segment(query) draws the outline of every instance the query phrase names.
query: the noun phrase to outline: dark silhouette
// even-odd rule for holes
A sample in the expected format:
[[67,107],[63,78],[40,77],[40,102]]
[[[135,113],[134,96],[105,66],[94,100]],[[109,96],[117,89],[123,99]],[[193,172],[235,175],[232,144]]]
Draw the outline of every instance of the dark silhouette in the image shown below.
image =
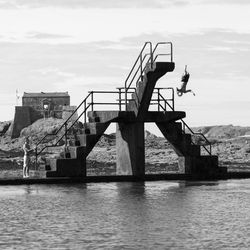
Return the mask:
[[181,96],[185,93],[191,92],[195,97],[195,94],[191,89],[187,90],[186,88],[190,75],[187,71],[187,65],[185,65],[185,71],[183,75],[182,74],[182,78],[181,80],[182,84],[180,89],[176,88],[177,92],[178,97],[179,96]]

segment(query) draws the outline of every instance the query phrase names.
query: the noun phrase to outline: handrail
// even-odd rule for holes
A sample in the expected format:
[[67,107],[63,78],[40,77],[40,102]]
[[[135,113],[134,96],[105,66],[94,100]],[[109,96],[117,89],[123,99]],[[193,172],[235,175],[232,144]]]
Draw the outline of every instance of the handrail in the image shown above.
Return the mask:
[[59,128],[55,133],[49,133],[47,134],[39,141],[38,142],[36,145],[37,146],[38,144],[42,144],[41,143],[47,136],[52,135],[57,135],[59,131],[63,128],[64,124],[68,122],[74,115],[82,105],[88,98],[90,96],[90,92],[87,97],[82,101],[74,111]]
[[[126,107],[125,105],[125,110],[127,110],[127,101],[128,103],[127,92],[129,88],[130,90],[131,85],[140,69],[140,72],[141,70],[139,77],[136,81],[137,83],[141,77],[142,79],[142,75],[145,70],[147,65],[150,63],[151,68],[153,68],[153,64],[159,56],[170,55],[171,62],[173,62],[173,47],[172,42],[158,42],[155,46],[153,50],[152,49],[152,43],[150,42],[145,42],[145,43],[134,64],[125,81],[125,101]],[[162,54],[157,54],[154,58],[154,55],[159,45],[170,45],[170,53]],[[143,53],[145,49],[148,44],[150,45],[150,53],[148,54],[148,53],[143,56]],[[134,70],[136,66],[139,61],[140,61],[140,63],[133,76],[129,83],[128,82],[128,81]],[[144,67],[143,68],[143,63],[145,59],[148,55],[151,55],[150,56],[150,57],[146,63]]]
[[[142,54],[147,45],[149,45],[150,52],[150,56],[151,66],[152,68],[153,62],[152,45],[152,43],[150,42],[145,42],[143,47],[140,52],[139,55],[136,60],[125,81],[125,95],[126,111],[127,109],[127,89],[130,88],[131,85],[133,80],[134,80],[136,74],[137,74],[140,68],[141,72],[141,77],[143,72],[142,65],[143,60],[144,62],[145,56],[142,59]],[[140,59],[140,64],[132,80],[129,85],[128,87],[127,84],[127,83],[138,62],[139,62]]]
[[[36,160],[35,164],[37,167],[37,163],[38,157],[47,147],[59,146],[57,144],[61,141],[64,136],[67,137],[67,133],[82,116],[84,113],[84,119],[86,123],[86,110],[91,106],[89,105],[87,106],[86,102],[90,96],[92,100],[92,97],[93,93],[91,92],[89,92],[89,93],[85,98],[72,113],[63,123],[57,130],[55,133],[49,133],[47,134],[36,144],[35,149]],[[65,133],[57,140],[55,144],[49,146],[47,145],[44,147],[39,151],[38,150],[38,146],[44,141],[46,137],[51,136],[56,136],[65,126]],[[67,127],[67,124],[76,113],[83,104],[84,106],[84,110],[73,123],[72,123],[70,127]]]
[[209,150],[203,145],[201,145],[207,152],[210,156],[211,154],[211,144],[209,140],[203,135],[205,134],[194,132],[186,123],[182,118],[181,120],[184,126],[184,134],[185,132],[185,127],[189,128],[187,129],[192,133],[190,134],[197,135],[201,135],[205,140],[208,144],[209,146]]
[[[202,146],[205,150],[210,156],[212,154],[212,150],[211,143],[204,135],[205,134],[195,132],[191,129],[183,119],[180,119],[183,125],[183,133],[185,133],[185,128],[187,128],[192,135],[199,135],[203,137],[203,138],[209,146],[209,150],[207,149],[205,145],[199,145]],[[160,101],[158,101],[160,107],[165,111],[166,111],[166,103],[172,110],[173,112],[174,110],[172,106],[171,108],[171,106],[167,101],[161,94],[162,93],[157,94],[159,95],[158,100],[161,100],[165,102],[165,106],[163,107],[160,103]]]
[[[168,54],[158,54],[161,55],[170,55],[171,61],[172,63],[173,61],[173,46],[172,42],[158,42],[155,47],[152,53],[154,54],[157,49],[159,45],[169,44],[170,46],[170,53]],[[157,54],[155,58],[153,61],[155,61],[158,56]]]

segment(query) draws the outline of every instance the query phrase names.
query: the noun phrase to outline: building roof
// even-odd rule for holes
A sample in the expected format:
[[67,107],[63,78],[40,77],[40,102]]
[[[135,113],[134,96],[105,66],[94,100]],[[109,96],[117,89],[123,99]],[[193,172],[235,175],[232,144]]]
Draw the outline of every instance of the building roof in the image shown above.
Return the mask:
[[23,97],[38,97],[47,98],[51,97],[49,98],[56,97],[69,97],[69,96],[68,92],[46,92],[34,93],[30,93],[24,92]]

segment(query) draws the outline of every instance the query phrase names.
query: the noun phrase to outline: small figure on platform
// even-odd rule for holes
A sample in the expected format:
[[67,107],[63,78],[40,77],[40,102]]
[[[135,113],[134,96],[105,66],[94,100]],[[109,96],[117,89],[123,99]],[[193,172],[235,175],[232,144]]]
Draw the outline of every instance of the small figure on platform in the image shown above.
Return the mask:
[[180,89],[176,88],[177,92],[178,97],[179,96],[181,96],[185,93],[191,92],[195,97],[195,93],[190,89],[188,90],[186,89],[187,85],[190,75],[187,71],[187,65],[185,65],[185,71],[183,75],[182,74],[182,78],[181,80],[182,84]]
[[23,178],[25,178],[29,177],[30,160],[30,152],[33,150],[30,148],[29,139],[27,136],[25,139],[25,142],[23,146],[24,155],[23,162]]

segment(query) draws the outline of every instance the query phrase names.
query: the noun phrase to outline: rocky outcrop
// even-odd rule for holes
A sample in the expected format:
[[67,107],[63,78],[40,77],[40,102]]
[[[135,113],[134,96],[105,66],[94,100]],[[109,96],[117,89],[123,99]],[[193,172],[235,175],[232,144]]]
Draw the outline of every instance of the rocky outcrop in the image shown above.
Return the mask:
[[8,130],[11,124],[11,121],[6,121],[4,122],[0,122],[0,135],[4,135]]

